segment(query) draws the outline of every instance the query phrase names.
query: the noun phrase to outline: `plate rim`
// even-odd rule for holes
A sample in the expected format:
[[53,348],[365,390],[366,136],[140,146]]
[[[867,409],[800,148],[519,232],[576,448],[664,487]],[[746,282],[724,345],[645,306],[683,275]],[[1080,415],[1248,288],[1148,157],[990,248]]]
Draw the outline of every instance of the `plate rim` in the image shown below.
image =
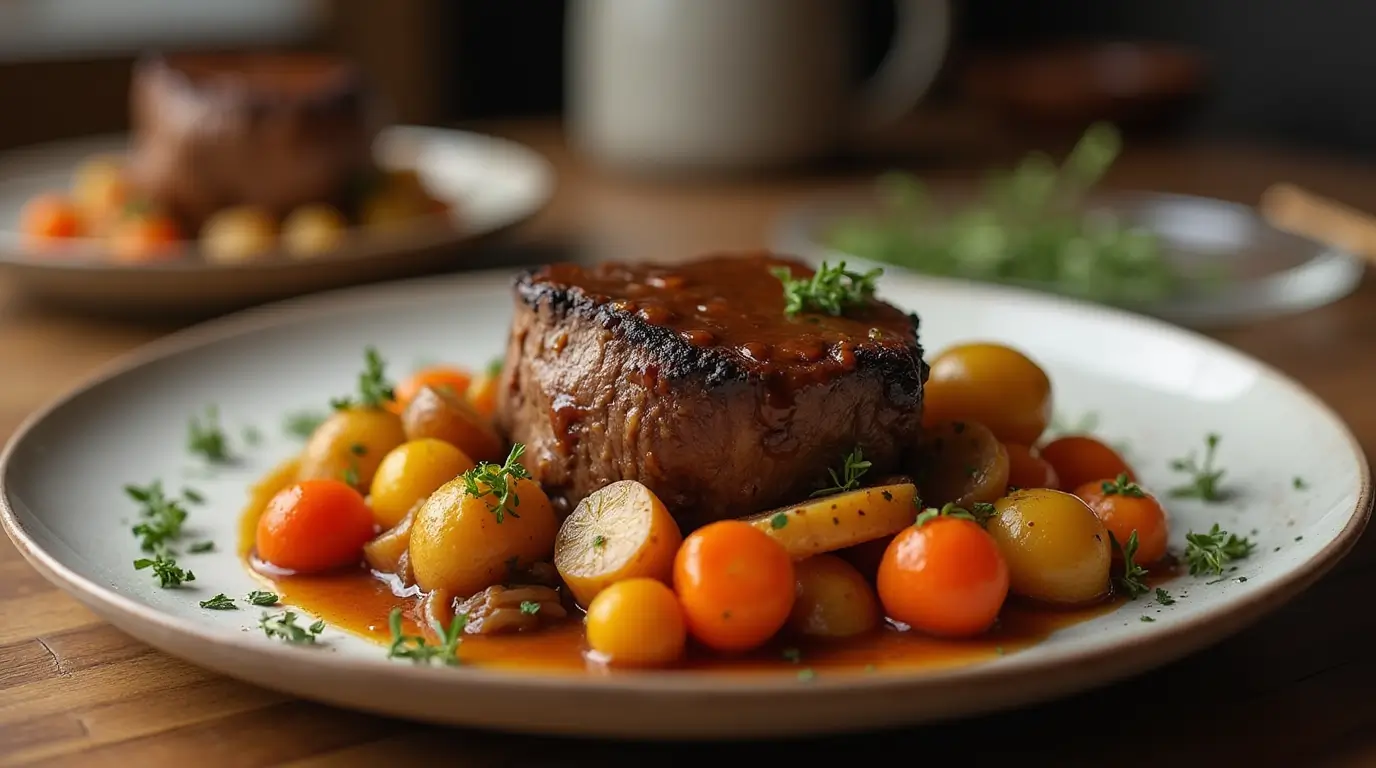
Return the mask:
[[[469,687],[473,690],[570,691],[595,695],[702,695],[738,699],[779,696],[823,696],[829,693],[876,693],[1005,681],[1027,684],[1072,666],[1094,666],[1095,672],[1074,683],[1061,683],[1053,695],[1023,697],[1022,704],[1100,686],[1184,656],[1217,643],[1293,599],[1339,563],[1359,539],[1371,516],[1373,496],[1370,467],[1364,452],[1344,420],[1313,392],[1271,365],[1199,333],[1121,310],[1015,288],[907,274],[889,276],[903,281],[956,287],[971,294],[1015,294],[1037,304],[1068,304],[1071,312],[1098,314],[1160,334],[1174,336],[1259,368],[1330,421],[1345,439],[1358,468],[1357,498],[1340,531],[1317,552],[1256,592],[1237,599],[1222,612],[1206,613],[1149,629],[1133,638],[1096,648],[1067,648],[1040,654],[1014,654],[994,661],[934,670],[817,676],[803,685],[791,676],[640,671],[622,675],[561,674],[469,667],[434,669],[399,663],[379,654],[374,660],[267,642],[247,633],[226,633],[165,612],[79,574],[41,547],[25,530],[10,502],[7,480],[15,456],[36,428],[75,399],[131,371],[232,337],[354,309],[365,296],[370,307],[415,300],[417,289],[438,293],[454,290],[456,285],[511,280],[517,270],[495,269],[448,276],[401,280],[335,290],[262,305],[184,328],[115,357],[26,417],[0,452],[0,524],[28,562],[53,583],[110,621],[108,612],[124,616],[141,631],[129,631],[144,642],[199,666],[208,666],[157,641],[161,633],[173,633],[205,644],[224,646],[268,664],[303,662],[322,672],[385,672],[417,685]],[[982,705],[955,712],[952,716],[992,711],[1000,706]],[[555,733],[558,724],[546,723],[531,730]],[[415,718],[414,714],[386,708],[375,710]],[[228,664],[212,667],[239,679]],[[310,697],[292,688],[282,688],[297,696]]]
[[[172,275],[222,275],[226,273],[269,273],[311,266],[347,264],[392,255],[403,255],[431,248],[475,242],[503,232],[535,216],[550,205],[557,192],[559,177],[550,158],[527,144],[506,137],[464,129],[410,124],[394,124],[382,128],[377,138],[415,136],[427,141],[459,138],[466,141],[477,141],[517,157],[536,173],[538,192],[524,211],[504,217],[479,231],[444,226],[450,215],[418,217],[416,224],[401,232],[363,233],[349,240],[337,252],[313,259],[294,259],[277,248],[268,259],[239,262],[214,262],[196,258],[123,264],[96,256],[46,258],[25,253],[21,234],[11,225],[0,226],[0,268],[77,273],[93,277],[109,274],[157,277]],[[39,150],[74,151],[86,145],[127,141],[130,133],[111,132],[25,146],[0,152],[0,164],[20,164],[22,153]],[[70,247],[81,251],[93,247],[91,238],[82,238]],[[351,232],[362,231],[360,227],[350,227]],[[29,170],[30,175],[40,172],[36,168]]]

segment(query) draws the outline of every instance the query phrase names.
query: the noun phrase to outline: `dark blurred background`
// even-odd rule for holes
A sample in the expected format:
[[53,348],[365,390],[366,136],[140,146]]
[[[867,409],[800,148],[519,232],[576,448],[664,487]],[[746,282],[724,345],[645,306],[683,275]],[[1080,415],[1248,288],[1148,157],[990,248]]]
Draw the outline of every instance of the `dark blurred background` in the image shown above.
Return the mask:
[[[564,2],[484,0],[286,0],[215,2],[200,0],[0,0],[0,93],[6,105],[0,125],[0,148],[123,127],[129,61],[140,48],[302,46],[342,50],[363,60],[396,100],[401,120],[430,123],[559,113],[561,109]],[[1028,0],[956,0],[956,40],[931,104],[955,103],[969,96],[962,73],[983,54],[1078,40],[1163,41],[1191,47],[1208,63],[1206,91],[1168,127],[1174,132],[1256,140],[1370,155],[1376,152],[1376,101],[1368,78],[1376,68],[1376,45],[1371,40],[1376,3],[1364,0]],[[857,77],[880,60],[893,22],[890,0],[854,0],[863,10],[857,32],[864,40],[865,59],[857,63]]]

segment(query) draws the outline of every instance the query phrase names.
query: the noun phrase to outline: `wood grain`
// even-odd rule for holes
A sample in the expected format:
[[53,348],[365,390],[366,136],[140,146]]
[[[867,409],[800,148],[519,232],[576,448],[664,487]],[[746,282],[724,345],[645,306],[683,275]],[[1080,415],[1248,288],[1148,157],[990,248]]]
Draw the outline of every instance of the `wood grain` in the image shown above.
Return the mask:
[[[794,754],[838,763],[881,753],[924,759],[947,753],[984,762],[1007,756],[1023,765],[1376,765],[1376,657],[1368,651],[1376,631],[1376,613],[1366,607],[1376,582],[1376,543],[1367,535],[1347,560],[1308,593],[1249,631],[1205,652],[1134,680],[1048,705],[944,725],[806,742],[723,745],[614,744],[435,728],[323,707],[229,680],[158,653],[116,631],[35,574],[8,541],[0,542],[0,765],[227,765],[372,766],[388,764],[607,766],[705,764],[725,758],[775,762]],[[918,164],[931,174],[954,174],[1006,158],[1015,144],[971,139],[972,131],[932,128],[876,144],[874,150],[809,177],[781,176],[676,185],[608,177],[570,157],[550,122],[495,127],[549,155],[561,174],[560,191],[552,207],[515,237],[526,243],[580,248],[601,255],[670,258],[718,248],[763,246],[776,216],[813,192],[863,187],[877,167]],[[1376,282],[1368,279],[1353,296],[1318,311],[1218,333],[1217,337],[1290,373],[1329,403],[1349,422],[1369,455],[1376,444]],[[1111,185],[1204,194],[1253,203],[1267,186],[1281,178],[1367,211],[1376,211],[1376,168],[1355,167],[1347,160],[1284,154],[1248,147],[1160,146],[1130,149],[1108,179]],[[0,437],[7,437],[28,413],[111,358],[169,329],[114,325],[55,314],[25,302],[0,279]]]

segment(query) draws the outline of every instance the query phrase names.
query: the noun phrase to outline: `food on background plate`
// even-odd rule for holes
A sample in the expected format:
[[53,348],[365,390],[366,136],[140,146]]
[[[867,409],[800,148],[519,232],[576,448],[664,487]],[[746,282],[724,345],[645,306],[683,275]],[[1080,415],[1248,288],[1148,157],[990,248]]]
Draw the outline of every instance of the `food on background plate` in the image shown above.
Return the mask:
[[825,246],[840,253],[932,274],[1023,285],[1105,303],[1138,306],[1168,298],[1181,287],[1182,277],[1168,259],[1154,232],[1121,223],[1109,210],[1084,211],[1084,197],[1097,184],[1120,151],[1121,137],[1111,124],[1096,124],[1089,129],[1059,167],[1043,153],[1029,153],[1013,171],[994,173],[977,199],[957,208],[934,203],[922,181],[906,173],[891,172],[878,179],[878,210],[846,217],[821,236]]
[[[518,280],[512,343],[499,373],[429,365],[394,387],[381,354],[367,347],[353,394],[328,398],[335,412],[317,426],[300,454],[258,485],[246,514],[241,551],[249,568],[271,588],[271,601],[321,618],[306,628],[282,616],[264,618],[269,637],[315,645],[326,620],[386,644],[388,656],[409,661],[606,668],[793,667],[804,680],[815,665],[860,671],[870,664],[992,658],[1146,592],[1174,574],[1175,558],[1164,549],[1169,518],[1128,468],[1070,493],[1055,487],[1083,466],[1079,453],[1040,446],[1052,393],[1047,375],[1024,352],[986,344],[991,359],[1016,360],[1020,374],[993,387],[976,379],[1002,370],[973,366],[959,388],[934,387],[925,394],[915,321],[876,299],[876,277],[757,255],[670,267],[612,265],[594,269],[596,288],[568,285],[532,303],[530,274]],[[164,545],[179,536],[186,509],[156,486],[129,490],[143,506],[144,565],[170,590],[195,579]],[[1190,572],[1213,576],[1251,552],[1251,542],[1215,528],[1187,537]],[[706,507],[660,453],[674,447],[705,461],[730,454],[738,464],[695,474],[697,483],[748,483]],[[739,362],[744,327],[781,346],[800,339],[841,350],[750,367]],[[575,440],[600,439],[596,481],[587,465],[588,492],[578,493],[547,464],[568,459],[575,445],[539,438],[567,433],[577,423]],[[650,430],[671,434],[709,412],[680,406],[714,389],[744,422],[642,443]],[[816,391],[831,392],[870,417],[839,435],[802,410]],[[605,405],[603,414],[563,412],[557,386],[582,387],[584,378],[603,385],[603,404],[630,390],[631,411]],[[470,401],[483,381],[497,382],[497,425]],[[513,396],[534,375],[552,407],[514,414],[531,400]],[[699,311],[722,292],[750,301],[751,314]],[[651,283],[671,288],[690,302],[653,304]],[[672,311],[692,315],[694,334],[675,328]],[[415,410],[442,407],[444,420],[407,418]],[[764,435],[751,452],[736,444],[742,432]],[[922,426],[923,403],[950,420]],[[205,602],[208,611],[234,608],[228,596]],[[816,452],[828,456],[816,469],[797,458]],[[1211,452],[1199,472],[1218,482]],[[877,334],[851,334],[851,322],[876,327]],[[996,392],[997,404],[970,397],[970,392]],[[865,352],[859,339],[893,342]],[[536,439],[512,439],[516,424]],[[1175,601],[1157,586],[1156,604]]]
[[[212,263],[233,264],[263,260],[281,251],[293,258],[312,258],[340,248],[354,223],[370,230],[394,230],[446,211],[411,169],[383,169],[373,156],[373,143],[382,125],[383,105],[358,68],[338,58],[299,53],[179,54],[150,56],[135,64],[131,87],[131,137],[127,157],[94,157],[76,168],[71,189],[65,194],[54,191],[37,199],[18,224],[27,241],[40,247],[78,238],[92,238],[114,262],[132,264],[184,257],[193,252]],[[165,245],[188,240],[174,249]]]

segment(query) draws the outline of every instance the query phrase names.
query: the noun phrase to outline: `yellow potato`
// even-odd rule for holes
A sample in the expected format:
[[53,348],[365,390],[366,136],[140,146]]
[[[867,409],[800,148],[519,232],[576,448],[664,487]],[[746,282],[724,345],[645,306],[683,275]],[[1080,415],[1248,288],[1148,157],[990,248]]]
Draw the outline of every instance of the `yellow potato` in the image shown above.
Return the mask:
[[371,482],[369,504],[379,525],[385,528],[393,526],[413,507],[442,485],[475,466],[475,462],[457,448],[443,441],[427,438],[407,442],[393,449],[382,459]]
[[747,522],[778,540],[796,561],[893,534],[914,522],[918,511],[915,505],[916,488],[911,484],[905,483],[859,489],[807,501],[797,505],[745,518]]
[[327,253],[338,248],[344,240],[348,225],[343,215],[334,207],[327,205],[307,205],[294,210],[283,222],[281,238],[286,251],[296,258],[307,258]]
[[516,480],[506,475],[505,481],[512,484],[512,496],[504,506],[498,506],[498,497],[486,483],[477,480],[478,495],[468,493],[464,478],[455,479],[436,490],[419,510],[412,528],[409,550],[411,566],[418,586],[423,590],[446,589],[459,596],[469,596],[505,580],[512,568],[518,569],[550,558],[559,526],[550,502],[538,484],[526,479]]
[[369,567],[376,571],[398,575],[405,571],[412,528],[416,513],[422,504],[418,502],[396,525],[388,529],[364,546],[364,555]]
[[837,556],[825,554],[812,557],[795,564],[796,596],[788,623],[791,630],[804,635],[833,638],[853,637],[870,631],[878,626],[882,615],[875,591],[854,566]]
[[687,635],[685,617],[675,593],[665,584],[657,580],[645,578],[634,578],[618,582],[602,592],[589,606],[586,619],[586,638],[592,650],[608,663],[617,666],[640,667],[666,666],[680,659],[685,651]]
[[450,443],[476,461],[501,462],[508,453],[505,445],[486,418],[480,415],[464,397],[441,388],[423,387],[406,407],[401,418],[407,439],[435,438]]
[[991,503],[1006,493],[1010,468],[1007,450],[992,432],[977,422],[949,422],[925,429],[919,448],[915,474],[925,506],[939,508],[948,502],[967,509],[977,502]]
[[215,214],[201,227],[199,247],[208,260],[219,263],[239,263],[251,261],[269,254],[277,245],[277,224],[271,215],[263,209],[249,206],[226,208]]
[[580,606],[589,606],[597,594],[616,582],[639,576],[671,583],[674,558],[683,539],[678,525],[660,500],[645,486],[635,481],[619,481],[602,488],[580,502],[561,527],[555,544],[554,565]]
[[996,542],[1008,565],[1011,591],[1043,602],[1070,605],[1091,603],[1106,596],[1110,589],[1111,544],[1107,529],[1090,508],[1073,495],[1051,489],[1028,489],[1015,492],[995,502],[996,514],[987,522],[987,530]]
[[400,418],[386,410],[375,408],[349,408],[334,411],[315,431],[307,442],[300,460],[299,479],[333,478],[346,480],[363,493],[367,491],[384,456],[406,440]]

